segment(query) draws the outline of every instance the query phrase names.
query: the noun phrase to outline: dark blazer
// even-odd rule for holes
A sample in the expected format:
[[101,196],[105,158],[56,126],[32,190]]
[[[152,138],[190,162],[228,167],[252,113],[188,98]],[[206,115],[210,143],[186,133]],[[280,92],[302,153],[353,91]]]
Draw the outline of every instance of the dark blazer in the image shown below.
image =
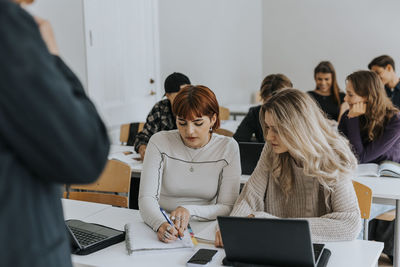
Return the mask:
[[[265,142],[262,129],[259,120],[259,115],[261,107],[261,105],[258,106],[249,108],[249,111],[245,117],[240,124],[233,137],[236,141],[241,142],[245,142],[256,141],[261,143]],[[252,137],[254,133],[255,135],[256,140],[252,140]]]
[[7,0],[0,0],[0,241],[0,266],[60,267],[71,266],[70,252],[64,222],[60,198],[62,185],[66,183],[92,183],[99,175],[106,161],[109,147],[109,143],[106,130],[91,101],[87,98],[79,81],[76,77],[60,58],[50,55],[41,37],[37,25],[31,16],[18,6]]

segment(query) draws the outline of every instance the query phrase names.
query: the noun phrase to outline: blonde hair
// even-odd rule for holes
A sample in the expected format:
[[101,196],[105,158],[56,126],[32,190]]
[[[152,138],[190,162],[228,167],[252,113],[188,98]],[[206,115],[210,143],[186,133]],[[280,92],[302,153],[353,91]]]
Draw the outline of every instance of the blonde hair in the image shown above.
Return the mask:
[[268,112],[276,124],[276,130],[283,144],[287,146],[288,152],[278,154],[273,152],[270,144],[266,142],[267,156],[266,162],[268,170],[271,170],[271,176],[280,187],[287,199],[292,188],[294,180],[293,164],[299,164],[303,169],[305,175],[316,178],[325,189],[331,191],[334,184],[342,177],[349,177],[356,167],[357,161],[349,146],[347,139],[340,135],[336,129],[332,128],[328,122],[328,120],[308,94],[296,89],[285,89],[277,92],[262,106],[260,114],[260,121],[266,138],[267,132],[265,120],[265,113]]

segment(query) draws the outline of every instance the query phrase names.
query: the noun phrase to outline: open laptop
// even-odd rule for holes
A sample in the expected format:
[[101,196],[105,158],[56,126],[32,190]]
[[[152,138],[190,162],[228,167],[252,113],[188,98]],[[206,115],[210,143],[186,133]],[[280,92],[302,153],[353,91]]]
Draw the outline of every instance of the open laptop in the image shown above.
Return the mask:
[[104,226],[96,224],[91,223],[87,223],[79,220],[68,220],[65,222],[70,241],[71,247],[71,253],[79,255],[86,255],[112,245],[120,242],[125,239],[125,232],[117,230]]
[[255,168],[260,157],[262,150],[264,146],[264,143],[246,142],[239,142],[240,158],[241,164],[242,174],[247,175],[251,175]]
[[226,254],[223,264],[233,266],[285,266],[308,267],[322,267],[326,266],[329,259],[330,253],[329,249],[324,248],[324,244],[312,244],[309,225],[307,220],[287,219],[271,219],[255,218],[233,217],[218,217],[218,221]]

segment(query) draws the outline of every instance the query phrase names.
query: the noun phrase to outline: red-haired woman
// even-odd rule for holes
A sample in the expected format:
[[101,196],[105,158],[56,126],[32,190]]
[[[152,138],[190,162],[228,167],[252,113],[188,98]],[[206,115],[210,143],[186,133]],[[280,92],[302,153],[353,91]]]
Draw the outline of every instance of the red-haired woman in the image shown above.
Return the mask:
[[[165,242],[174,242],[178,235],[182,235],[186,228],[191,217],[203,220],[215,220],[218,216],[229,215],[235,201],[238,197],[241,171],[238,145],[236,141],[232,138],[212,133],[220,126],[219,113],[219,106],[214,93],[208,87],[187,85],[179,92],[174,101],[172,108],[176,118],[177,130],[159,132],[151,137],[145,155],[139,194],[139,207],[141,215],[144,221],[157,232],[159,240]],[[171,227],[160,212],[160,207],[170,213],[170,218],[176,227]]]

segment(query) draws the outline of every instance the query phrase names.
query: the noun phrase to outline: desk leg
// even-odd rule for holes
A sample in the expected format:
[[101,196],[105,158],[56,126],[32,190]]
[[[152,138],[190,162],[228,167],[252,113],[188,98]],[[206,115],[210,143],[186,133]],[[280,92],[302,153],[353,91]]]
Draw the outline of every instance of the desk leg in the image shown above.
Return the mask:
[[399,233],[400,227],[400,201],[398,198],[396,201],[396,216],[395,221],[394,240],[394,258],[393,256],[394,263],[393,267],[399,267],[400,261],[399,262],[400,252],[400,231]]

